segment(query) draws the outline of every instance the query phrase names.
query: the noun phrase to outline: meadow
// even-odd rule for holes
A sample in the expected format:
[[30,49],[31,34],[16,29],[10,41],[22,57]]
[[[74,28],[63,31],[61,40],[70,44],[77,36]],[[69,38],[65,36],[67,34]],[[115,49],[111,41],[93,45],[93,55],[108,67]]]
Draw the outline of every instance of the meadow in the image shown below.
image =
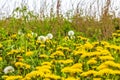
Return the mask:
[[[16,8],[13,12],[11,16],[7,18],[3,18],[0,22],[0,80],[119,80],[120,78],[120,18],[110,14],[108,9],[110,6],[109,0],[107,0],[106,3],[99,20],[95,18],[97,17],[96,16],[84,15],[81,13],[81,9],[78,7],[72,12],[65,14],[68,16],[64,17],[65,16],[60,13],[60,2],[57,3],[57,9],[55,13],[52,11],[53,7],[51,7],[51,9],[50,14],[46,15],[44,13],[36,14],[32,11],[29,11],[26,6],[22,6],[22,8]],[[71,13],[73,13],[72,17]]]
[[0,39],[0,67],[0,80],[119,80],[120,78],[120,43],[119,45],[120,39],[120,30],[117,30],[116,32],[112,34],[112,37],[110,41],[103,41],[105,40],[99,41],[92,41],[88,38],[84,37],[79,34],[75,35],[77,33],[73,31],[69,31],[67,35],[63,38],[55,39],[53,35],[50,33],[46,35],[43,35],[39,36],[35,33],[31,31],[25,33],[21,32],[10,34],[3,33],[1,38]]

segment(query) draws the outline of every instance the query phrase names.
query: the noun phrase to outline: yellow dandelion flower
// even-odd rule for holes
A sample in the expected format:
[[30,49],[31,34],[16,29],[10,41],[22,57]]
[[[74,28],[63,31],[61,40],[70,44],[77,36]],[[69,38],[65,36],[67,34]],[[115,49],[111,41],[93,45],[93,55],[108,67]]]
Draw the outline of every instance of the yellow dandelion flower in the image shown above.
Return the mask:
[[42,41],[40,40],[36,40],[36,43],[42,43]]
[[45,78],[42,80],[52,80],[49,78]]
[[102,64],[96,68],[98,69],[96,70],[102,70],[100,69],[108,68],[108,66],[104,64]]
[[93,80],[103,80],[100,78],[93,78]]
[[47,65],[43,65],[45,66],[38,66],[37,65],[36,70],[41,72],[44,73],[51,73],[50,68],[51,70],[51,67]]
[[94,46],[90,43],[88,42],[84,44],[84,48],[87,49],[92,49],[93,47]]
[[9,76],[4,80],[16,80],[24,78],[21,76]]
[[52,52],[51,56],[65,56],[63,52],[61,51],[57,51],[53,53]]
[[69,40],[69,38],[70,37],[66,36],[65,35],[64,40]]
[[59,46],[55,49],[57,50],[60,51],[58,50],[63,50],[63,46]]
[[115,31],[118,33],[120,33],[120,29]]
[[101,55],[101,56],[110,55],[112,54],[107,50],[105,49],[100,51]]
[[73,60],[72,59],[69,59],[65,60],[57,60],[56,62],[60,63],[65,64],[73,63]]
[[103,47],[99,46],[98,47],[97,45],[96,50],[99,51],[103,50]]
[[81,69],[82,68],[82,64],[81,63],[77,63],[73,65],[72,64],[71,68],[75,68],[76,70],[76,68]]
[[86,38],[82,36],[77,36],[77,38],[83,40],[84,41],[88,41],[88,38]]
[[29,38],[33,38],[32,34],[28,33],[27,36]]
[[26,69],[30,69],[31,66],[27,64],[24,64],[24,65]]
[[31,66],[25,63],[20,62],[16,62],[15,65],[17,67],[28,69],[30,69]]
[[46,69],[51,69],[51,66],[49,65],[45,65],[41,66],[37,66],[36,68],[37,70]]
[[111,56],[99,56],[99,57],[102,61],[109,60],[116,60]]
[[92,45],[95,46],[99,44],[99,42],[93,42]]
[[73,51],[73,53],[76,57],[76,55],[81,55],[85,53],[85,51],[81,51],[79,50],[77,51]]
[[13,38],[13,39],[17,37],[17,34],[13,34],[12,36],[11,34],[11,38]]
[[43,58],[48,58],[48,55],[44,54],[40,54],[40,56],[38,57]]
[[57,75],[51,74],[45,74],[45,78],[55,79],[56,80],[61,79],[61,77]]
[[94,59],[91,59],[87,61],[87,64],[96,64],[98,62]]
[[31,78],[44,77],[44,73],[40,71],[33,71],[27,74],[26,75],[24,79],[27,80],[31,80]]
[[3,46],[0,42],[0,48],[4,47]]
[[2,61],[2,57],[0,57],[0,61]]
[[51,62],[44,62],[40,65],[47,65],[51,66],[52,65]]
[[41,44],[40,46],[41,48],[45,48],[46,45],[45,44]]
[[22,56],[17,56],[16,59],[17,57],[18,61],[23,61],[24,60]]
[[69,47],[63,47],[63,51],[70,51]]
[[113,73],[114,74],[120,75],[120,70],[114,70]]
[[71,63],[73,63],[73,60],[72,59],[69,59],[65,60],[65,62],[66,64]]
[[3,75],[2,78],[5,79],[10,76],[6,75]]
[[30,56],[34,54],[32,51],[27,51],[26,54],[26,56]]
[[101,41],[101,44],[105,46],[109,45],[110,44],[106,41]]
[[105,68],[101,70],[96,73],[95,75],[97,75],[101,76],[105,74],[114,74],[114,71],[113,70],[108,68]]
[[15,54],[19,53],[19,50],[13,50],[15,49],[11,50],[11,51],[6,54],[8,55]]
[[73,77],[69,77],[64,80],[79,80],[81,79],[77,79]]
[[78,73],[76,72],[81,73],[83,71],[81,69],[77,69],[76,67],[76,69],[69,67],[64,67],[61,71],[61,72],[72,73]]
[[70,72],[71,70],[70,71],[71,67],[65,67],[60,71],[63,72]]
[[113,62],[115,61],[107,61],[103,63],[101,63],[115,68],[119,68],[120,70],[120,64],[118,63]]
[[81,76],[86,77],[97,73],[97,71],[91,70],[89,70],[89,71],[81,73]]
[[77,69],[71,68],[70,73],[79,73],[83,72],[82,69],[79,69],[75,68]]
[[112,33],[112,36],[115,37],[117,36],[117,33]]
[[43,68],[44,69],[38,70],[46,74],[47,73],[52,73],[51,70]]

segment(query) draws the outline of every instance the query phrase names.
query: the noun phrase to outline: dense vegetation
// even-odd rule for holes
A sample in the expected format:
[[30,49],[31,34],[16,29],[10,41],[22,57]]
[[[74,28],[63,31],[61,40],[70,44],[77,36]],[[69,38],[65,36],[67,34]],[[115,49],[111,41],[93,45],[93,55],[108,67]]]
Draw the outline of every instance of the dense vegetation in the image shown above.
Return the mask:
[[56,14],[53,14],[52,11],[51,11],[49,16],[35,14],[31,11],[28,11],[27,7],[23,6],[22,8],[16,8],[11,16],[11,17],[0,20],[0,80],[119,80],[120,78],[120,24],[120,20],[119,18],[109,14],[107,10],[109,6],[109,5],[106,6],[108,7],[104,9],[102,14],[99,20],[96,19],[96,17],[90,16],[83,16],[76,8],[76,12],[71,16],[64,17],[63,15],[59,13],[59,6]]

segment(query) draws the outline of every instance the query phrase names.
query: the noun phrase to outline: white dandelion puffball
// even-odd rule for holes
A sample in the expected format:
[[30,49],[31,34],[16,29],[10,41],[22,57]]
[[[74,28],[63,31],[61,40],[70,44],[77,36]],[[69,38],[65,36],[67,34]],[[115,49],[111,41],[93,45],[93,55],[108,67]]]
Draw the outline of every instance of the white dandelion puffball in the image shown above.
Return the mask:
[[71,30],[68,32],[68,36],[74,36],[74,31]]
[[46,41],[46,37],[44,36],[38,36],[38,40],[43,41],[41,42],[45,42]]
[[48,38],[46,39],[52,39],[53,37],[54,36],[50,33],[48,33],[46,37]]
[[6,74],[10,73],[15,71],[13,67],[12,66],[9,66],[5,67],[3,72]]

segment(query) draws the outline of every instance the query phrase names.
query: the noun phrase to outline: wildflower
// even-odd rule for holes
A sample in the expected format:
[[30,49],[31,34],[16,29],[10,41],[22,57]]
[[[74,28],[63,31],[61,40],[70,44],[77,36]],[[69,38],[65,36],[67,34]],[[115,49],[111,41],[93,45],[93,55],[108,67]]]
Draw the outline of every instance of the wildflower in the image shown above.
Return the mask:
[[9,66],[5,67],[3,72],[6,74],[11,73],[15,71],[13,67],[12,66]]
[[81,50],[75,51],[74,49],[73,54],[76,56],[81,55],[85,53],[85,51],[79,51]]
[[120,29],[115,31],[118,33],[120,33]]
[[107,68],[105,68],[99,71],[94,75],[98,76],[96,75],[101,75],[101,76],[105,74],[114,74],[114,70]]
[[54,57],[55,56],[64,56],[64,53],[61,51],[57,51],[55,52],[50,55]]
[[38,36],[38,40],[43,41],[41,42],[45,42],[46,41],[46,37],[44,36]]
[[109,44],[109,43],[105,41],[101,41],[101,44],[105,46],[108,46]]
[[51,66],[49,65],[45,65],[41,66],[37,66],[36,69],[38,70],[47,69],[51,69]]
[[97,73],[97,72],[93,70],[89,70],[89,71],[81,73],[81,76],[85,76],[84,77],[92,75]]
[[21,76],[9,76],[4,80],[16,80],[24,78]]
[[11,51],[7,53],[7,55],[16,54],[20,52],[17,50],[13,50],[15,49],[11,50]]
[[13,38],[13,39],[17,37],[17,34],[13,34],[12,36],[11,34],[11,38]]
[[48,55],[44,54],[42,54],[38,57],[43,58],[48,58]]
[[71,39],[75,38],[74,33],[74,31],[70,30],[68,33],[68,35],[70,38]]
[[41,48],[45,48],[46,45],[45,44],[41,44],[40,46]]
[[112,36],[115,37],[117,36],[117,33],[112,33]]
[[17,56],[16,59],[17,57],[18,61],[23,61],[24,60],[22,56]]
[[96,68],[98,69],[96,70],[102,70],[100,69],[108,68],[108,66],[104,64],[102,64]]
[[0,61],[2,61],[2,57],[0,57]]
[[27,35],[28,38],[33,38],[33,35],[29,33]]
[[116,74],[120,75],[120,70],[114,70],[113,74]]
[[88,64],[96,64],[98,62],[94,59],[90,59],[87,63]]
[[0,48],[4,47],[3,46],[0,42]]
[[39,75],[39,77],[43,77],[44,75],[44,73],[40,71],[33,71],[27,74],[26,75],[24,79],[25,80],[31,80],[31,78],[37,78]]
[[74,36],[74,31],[70,30],[68,33],[69,36]]
[[64,80],[79,80],[81,79],[77,79],[73,77],[69,77]]
[[76,68],[81,69],[82,68],[82,64],[81,63],[77,63],[72,66],[70,67],[72,68]]
[[104,61],[107,60],[113,60],[115,59],[111,56],[100,56],[99,58]]
[[54,36],[50,33],[48,33],[46,37],[48,38],[46,39],[52,39],[53,37]]
[[93,45],[88,42],[85,44],[84,45],[85,49],[92,49],[93,47]]
[[100,78],[93,78],[93,80],[103,80]]
[[82,70],[77,68],[68,67],[64,67],[61,71],[62,72],[71,73],[75,73],[82,72]]
[[61,78],[62,77],[52,74],[45,74],[45,78],[50,78],[52,80],[57,80]]
[[51,70],[51,65],[43,65],[41,66],[37,66],[36,69],[37,70],[44,73],[51,73],[50,68]]
[[50,65],[48,66],[52,65],[51,62],[43,62],[42,65]]
[[33,53],[32,51],[28,51],[27,53],[26,51],[26,56],[30,56],[34,54]]
[[28,69],[30,69],[31,66],[25,63],[20,62],[16,62],[15,65],[17,67]]

